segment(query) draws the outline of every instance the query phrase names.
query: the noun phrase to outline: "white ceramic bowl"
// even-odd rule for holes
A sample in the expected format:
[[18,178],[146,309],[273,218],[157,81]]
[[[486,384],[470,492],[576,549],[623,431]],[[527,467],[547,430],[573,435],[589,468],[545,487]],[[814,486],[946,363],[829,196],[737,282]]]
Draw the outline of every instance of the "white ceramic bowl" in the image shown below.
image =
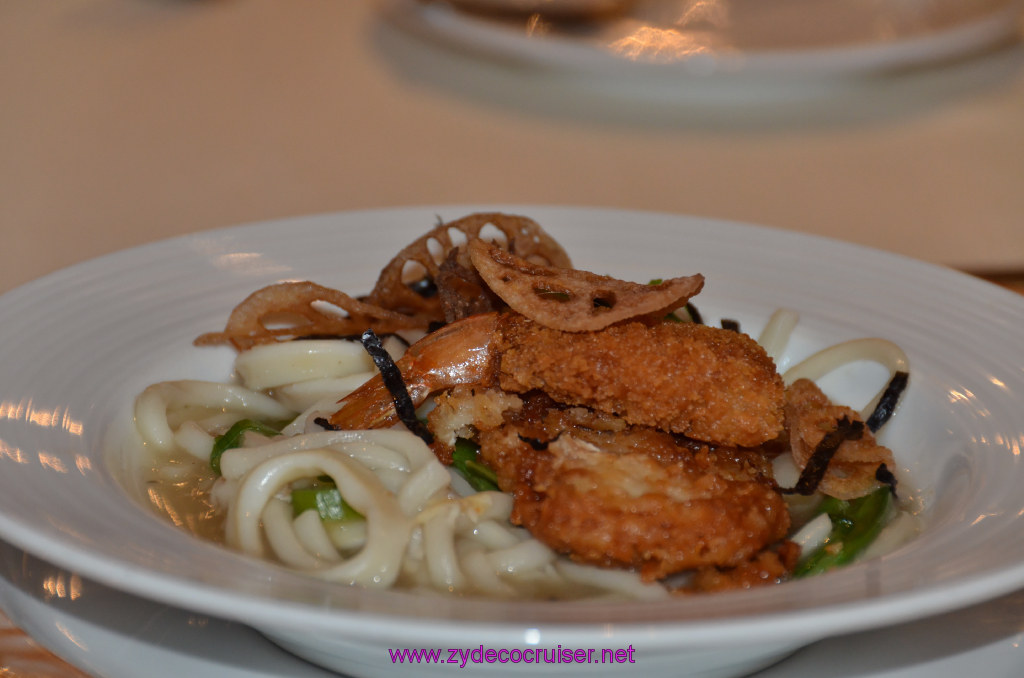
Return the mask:
[[568,17],[594,17],[622,10],[636,0],[445,0],[452,6],[471,11],[522,14],[542,13],[549,16]]
[[[634,668],[648,675],[730,676],[748,672],[816,639],[931,615],[1024,586],[1023,494],[1024,378],[1020,349],[1024,323],[1024,299],[959,273],[878,251],[777,230],[672,215],[530,206],[448,206],[372,211],[310,217],[201,233],[103,257],[37,280],[0,297],[0,537],[53,563],[124,591],[251,625],[295,653],[353,676],[384,676],[395,671],[388,648],[633,648]],[[117,440],[130,422],[130,402],[148,383],[171,378],[228,378],[232,351],[191,346],[196,334],[221,327],[229,310],[249,292],[274,280],[306,278],[353,292],[367,291],[382,265],[401,247],[442,219],[493,208],[532,216],[563,243],[579,267],[639,280],[700,271],[708,280],[696,302],[708,320],[731,316],[755,335],[776,306],[802,313],[788,361],[843,339],[879,335],[900,343],[911,358],[911,386],[896,417],[883,431],[883,441],[896,451],[904,492],[923,504],[925,528],[916,540],[884,557],[816,578],[758,590],[646,603],[498,602],[402,592],[372,592],[325,584],[192,538],[144,509],[123,482]],[[609,674],[621,672],[623,665],[491,663],[470,663],[461,671]],[[856,400],[876,386],[868,369],[837,386],[840,398]],[[416,675],[449,673],[453,666],[422,664]]]

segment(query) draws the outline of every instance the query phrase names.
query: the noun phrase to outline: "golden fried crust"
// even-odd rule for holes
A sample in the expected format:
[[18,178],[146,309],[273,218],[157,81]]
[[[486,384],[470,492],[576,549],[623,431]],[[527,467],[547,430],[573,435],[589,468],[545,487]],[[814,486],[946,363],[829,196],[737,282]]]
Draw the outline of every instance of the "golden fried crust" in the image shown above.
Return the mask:
[[497,472],[500,487],[514,495],[512,521],[527,528],[535,538],[577,561],[603,566],[637,568],[646,579],[658,579],[676,572],[703,566],[736,567],[786,535],[790,519],[783,500],[772,486],[767,459],[753,451],[681,444],[673,435],[643,427],[601,429],[602,417],[577,408],[549,410],[545,416],[535,416],[538,399],[531,395],[523,409],[507,425],[480,432],[482,460]]
[[777,437],[783,429],[784,387],[772,361],[758,344],[744,334],[691,323],[661,323],[650,325],[634,321],[587,333],[569,333],[546,328],[516,315],[504,316],[498,347],[500,387],[517,393],[540,388],[558,402],[581,405],[623,417],[629,423],[646,425],[712,443],[753,447]]
[[793,542],[784,541],[774,550],[765,550],[757,554],[749,561],[732,568],[702,567],[696,571],[689,586],[684,590],[688,592],[713,592],[738,589],[746,589],[779,583],[787,579],[797,564],[801,548]]

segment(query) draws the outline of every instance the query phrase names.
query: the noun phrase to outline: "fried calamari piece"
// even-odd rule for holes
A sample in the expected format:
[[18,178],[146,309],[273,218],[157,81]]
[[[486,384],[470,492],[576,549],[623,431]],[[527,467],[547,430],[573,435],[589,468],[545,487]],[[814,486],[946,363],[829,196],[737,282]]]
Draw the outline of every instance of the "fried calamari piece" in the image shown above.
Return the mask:
[[620,416],[629,423],[646,425],[712,443],[752,447],[776,438],[783,430],[784,387],[772,361],[755,341],[743,334],[692,323],[624,323],[593,332],[568,333],[550,329],[517,315],[505,316],[495,351],[500,356],[499,383],[504,390],[521,392],[539,388],[559,402],[584,406]]
[[681,444],[674,436],[645,427],[589,428],[576,422],[589,422],[602,426],[608,415],[587,415],[583,408],[554,409],[543,412],[545,398],[531,395],[521,410],[510,414],[505,425],[480,431],[481,460],[497,472],[500,488],[514,495],[512,521],[527,528],[535,538],[577,561],[608,567],[636,568],[648,581],[697,567],[738,567],[784,536],[790,520],[783,500],[771,483],[767,460],[752,451]]
[[703,288],[704,277],[699,274],[671,279],[657,284],[645,284],[621,280],[580,270],[554,268],[533,263],[483,241],[479,240],[467,243],[472,263],[489,288],[517,312],[546,327],[571,332],[599,330],[620,321],[650,314],[662,315],[686,305],[687,301]]
[[315,336],[357,336],[369,327],[382,334],[407,329],[425,329],[426,325],[413,318],[360,301],[340,291],[306,281],[273,284],[255,291],[233,309],[223,331],[203,334],[194,341],[196,346],[229,343],[241,352],[256,345],[297,338]]
[[475,213],[451,222],[440,224],[404,248],[383,268],[366,302],[433,322],[445,321],[439,295],[423,295],[410,284],[425,280],[436,285],[439,270],[451,250],[467,242],[480,238],[486,227],[494,228],[503,236],[507,250],[529,261],[559,268],[571,268],[571,261],[563,248],[534,221],[526,217],[499,213]]
[[[821,440],[836,427],[836,422],[845,417],[851,421],[860,422],[861,418],[857,412],[846,406],[834,405],[815,383],[809,379],[798,379],[786,389],[785,416],[793,459],[798,469],[803,471]],[[821,492],[840,499],[851,499],[865,495],[881,486],[882,482],[875,477],[879,468],[883,463],[891,470],[894,464],[893,453],[887,448],[878,444],[873,434],[865,427],[859,439],[843,441],[832,458],[818,488]]]

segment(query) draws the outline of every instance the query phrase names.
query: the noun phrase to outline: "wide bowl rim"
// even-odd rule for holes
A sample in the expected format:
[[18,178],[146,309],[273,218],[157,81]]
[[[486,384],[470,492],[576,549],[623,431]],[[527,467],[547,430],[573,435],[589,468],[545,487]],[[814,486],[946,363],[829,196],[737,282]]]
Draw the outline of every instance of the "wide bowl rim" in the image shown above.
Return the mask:
[[[792,640],[795,636],[808,640],[934,614],[1000,595],[1024,584],[1024,564],[1006,564],[931,584],[847,599],[824,607],[760,607],[753,614],[680,618],[674,615],[679,603],[644,603],[642,614],[636,614],[635,604],[580,604],[569,613],[553,614],[547,604],[463,600],[431,601],[429,612],[409,603],[419,594],[391,592],[371,594],[388,604],[366,606],[365,595],[355,594],[353,609],[339,609],[330,600],[265,597],[243,589],[225,589],[222,582],[148,569],[145,562],[127,562],[96,551],[88,540],[38,534],[39,523],[0,509],[0,538],[55,564],[66,566],[102,583],[144,597],[238,620],[260,628],[299,628],[322,632],[344,631],[355,637],[374,638],[385,625],[409,638],[427,639],[471,626],[475,636],[507,641],[521,636],[524,628],[544,628],[568,639],[611,642],[627,633],[649,647],[730,643],[738,639],[770,641]],[[0,297],[0,318],[12,304],[67,285],[84,275],[115,269],[127,259],[188,247],[202,257],[198,244],[225,240],[234,245],[256,234],[307,227],[321,233],[337,222],[413,219],[441,213],[453,217],[475,211],[504,211],[534,216],[543,224],[548,217],[573,221],[628,220],[675,228],[682,225],[712,229],[723,238],[763,239],[844,254],[848,258],[871,256],[874,268],[906,267],[930,280],[943,279],[1024,316],[1024,302],[1013,294],[951,270],[898,255],[840,241],[750,224],[673,214],[565,206],[507,205],[444,205],[362,210],[273,220],[178,236],[89,260],[20,286]],[[303,589],[303,579],[277,573],[258,563],[253,570],[269,578],[268,588]],[[763,591],[720,594],[722,602],[746,595],[752,600],[765,598]],[[816,583],[795,582],[787,585],[814,595]],[[870,579],[870,565],[866,563],[855,577],[858,581]],[[224,557],[238,565],[239,555],[225,553]],[[425,619],[444,623],[424,624]]]

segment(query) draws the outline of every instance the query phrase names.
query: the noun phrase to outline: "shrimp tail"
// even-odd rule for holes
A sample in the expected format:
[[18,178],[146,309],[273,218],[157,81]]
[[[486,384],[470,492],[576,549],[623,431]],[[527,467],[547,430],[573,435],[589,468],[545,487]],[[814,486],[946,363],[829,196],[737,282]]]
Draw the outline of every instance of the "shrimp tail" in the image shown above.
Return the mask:
[[[414,343],[396,363],[412,403],[418,407],[432,393],[462,384],[491,384],[497,376],[495,353],[492,349],[493,339],[498,329],[498,316],[495,312],[470,316],[445,326]],[[388,427],[399,421],[392,396],[380,373],[339,401],[340,408],[327,420],[332,428],[351,430]]]

